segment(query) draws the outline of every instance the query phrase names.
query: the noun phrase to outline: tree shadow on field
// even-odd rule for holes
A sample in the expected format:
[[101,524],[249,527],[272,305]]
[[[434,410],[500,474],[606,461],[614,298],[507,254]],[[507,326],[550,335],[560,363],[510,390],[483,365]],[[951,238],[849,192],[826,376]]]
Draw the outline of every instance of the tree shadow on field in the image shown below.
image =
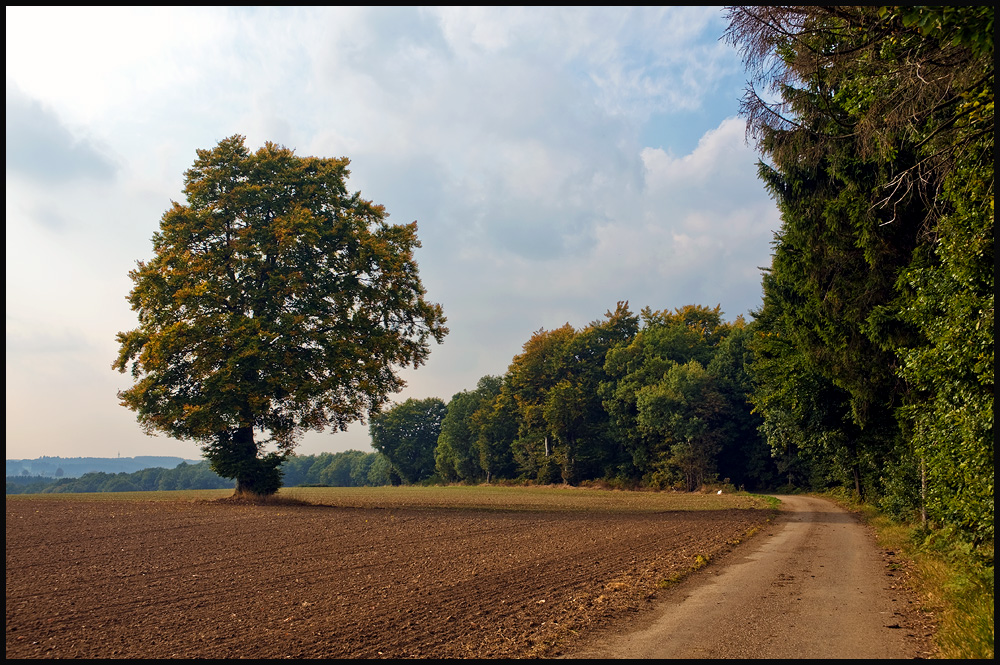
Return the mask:
[[271,495],[262,495],[243,492],[216,499],[206,501],[206,503],[237,505],[270,506],[293,506],[316,507],[316,504],[301,499]]

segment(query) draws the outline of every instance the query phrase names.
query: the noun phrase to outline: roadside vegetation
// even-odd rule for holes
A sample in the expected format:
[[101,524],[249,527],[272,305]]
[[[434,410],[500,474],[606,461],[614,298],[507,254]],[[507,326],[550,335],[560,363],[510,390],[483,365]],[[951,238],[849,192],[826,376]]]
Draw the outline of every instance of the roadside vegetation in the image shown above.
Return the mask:
[[938,627],[935,640],[941,650],[940,657],[951,659],[977,659],[992,660],[994,656],[994,568],[992,547],[987,551],[973,549],[947,531],[929,532],[923,529],[912,529],[902,544],[902,551],[916,566],[918,591],[924,596],[937,617]]

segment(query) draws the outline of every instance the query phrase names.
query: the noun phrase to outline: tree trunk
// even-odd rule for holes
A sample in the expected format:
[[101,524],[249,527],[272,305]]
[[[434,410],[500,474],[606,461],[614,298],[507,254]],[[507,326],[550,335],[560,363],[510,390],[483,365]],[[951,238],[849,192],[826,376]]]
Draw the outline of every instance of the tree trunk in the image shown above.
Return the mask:
[[[256,460],[257,450],[254,443],[253,428],[248,426],[243,426],[235,430],[232,437],[232,448],[234,454],[247,461]],[[236,494],[250,493],[254,494],[258,493],[255,486],[255,469],[251,469],[252,464],[246,463],[241,465],[236,477]]]

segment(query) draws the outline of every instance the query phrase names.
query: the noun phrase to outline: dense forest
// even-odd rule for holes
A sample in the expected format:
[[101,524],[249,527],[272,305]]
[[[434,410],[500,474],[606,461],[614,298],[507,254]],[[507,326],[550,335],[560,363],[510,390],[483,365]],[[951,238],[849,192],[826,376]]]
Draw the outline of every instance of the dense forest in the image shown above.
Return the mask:
[[764,301],[755,318],[752,400],[772,449],[786,457],[789,473],[841,482],[893,513],[920,510],[934,522],[954,527],[976,542],[992,542],[994,531],[993,395],[994,391],[994,104],[993,7],[733,7],[727,37],[742,51],[755,78],[742,103],[749,134],[764,157],[759,174],[779,205],[783,223],[775,238],[772,264],[764,276]]
[[447,405],[441,399],[409,400],[371,419],[372,445],[391,461],[393,482],[418,482],[431,477],[444,482],[478,482],[513,479],[543,483],[576,483],[598,479],[616,486],[694,489],[716,478],[749,488],[772,487],[778,480],[777,469],[746,396],[750,389],[748,340],[749,328],[742,319],[724,323],[719,307],[688,306],[672,311],[643,310],[639,315],[632,313],[627,303],[619,303],[614,311],[578,330],[570,326],[536,332],[510,364],[504,377],[484,376],[474,389],[455,394]]

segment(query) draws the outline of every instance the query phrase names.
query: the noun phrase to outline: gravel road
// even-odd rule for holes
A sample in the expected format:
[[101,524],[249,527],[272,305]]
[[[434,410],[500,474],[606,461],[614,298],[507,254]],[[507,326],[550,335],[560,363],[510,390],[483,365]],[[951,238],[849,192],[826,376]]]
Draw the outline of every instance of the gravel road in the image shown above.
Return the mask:
[[628,630],[604,633],[567,657],[586,658],[913,658],[927,655],[927,629],[920,624],[918,606],[905,587],[890,554],[878,548],[870,531],[856,517],[828,500],[804,496],[781,496],[783,516],[719,565],[710,565],[666,594],[660,605]]

